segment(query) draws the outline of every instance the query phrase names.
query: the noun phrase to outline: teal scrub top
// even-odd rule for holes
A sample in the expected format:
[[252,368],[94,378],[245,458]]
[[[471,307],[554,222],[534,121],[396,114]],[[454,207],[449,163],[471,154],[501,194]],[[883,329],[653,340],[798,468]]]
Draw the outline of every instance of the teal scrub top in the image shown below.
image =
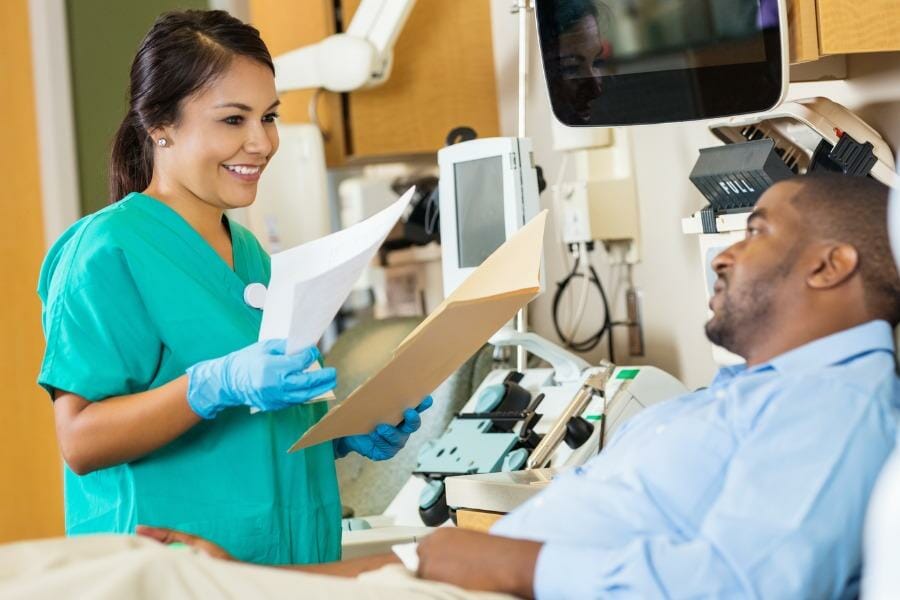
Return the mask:
[[[183,375],[188,367],[203,360],[219,357],[257,341],[262,312],[245,304],[242,293],[249,282],[269,283],[271,261],[252,234],[235,222],[229,223],[233,247],[234,271],[176,211],[148,196],[134,192],[122,200],[73,224],[51,248],[42,267],[39,284],[46,349],[38,382],[50,392],[57,389],[75,393],[91,401],[153,389]],[[313,563],[340,559],[341,509],[331,443],[290,454],[286,452],[293,442],[325,413],[325,402],[251,415],[247,408],[227,409],[212,421],[203,421],[167,445],[135,461],[79,476],[65,467],[66,533],[133,532],[137,524],[172,528],[198,535],[219,544],[238,559],[264,564]]]

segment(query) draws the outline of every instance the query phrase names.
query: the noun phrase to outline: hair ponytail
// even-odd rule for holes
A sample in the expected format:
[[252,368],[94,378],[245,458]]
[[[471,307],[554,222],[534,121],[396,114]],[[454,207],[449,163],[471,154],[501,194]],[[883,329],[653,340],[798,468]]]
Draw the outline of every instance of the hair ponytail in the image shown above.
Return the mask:
[[129,110],[114,137],[109,160],[108,184],[111,203],[115,202],[132,192],[140,192],[147,188],[153,175],[155,149],[148,131],[177,123],[181,102],[204,87],[226,70],[235,56],[243,56],[261,63],[274,72],[271,56],[257,30],[221,10],[190,10],[165,13],[157,19],[141,43],[131,66],[129,93]]
[[150,182],[153,170],[153,149],[150,137],[142,127],[137,116],[133,111],[129,111],[120,125],[113,140],[108,169],[109,202],[113,203],[121,199],[129,193],[146,189]]

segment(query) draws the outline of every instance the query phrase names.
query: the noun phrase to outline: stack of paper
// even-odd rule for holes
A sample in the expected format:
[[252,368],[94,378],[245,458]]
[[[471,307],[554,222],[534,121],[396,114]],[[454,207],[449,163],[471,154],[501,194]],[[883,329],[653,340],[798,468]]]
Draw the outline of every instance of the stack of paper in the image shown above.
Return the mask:
[[388,364],[359,387],[304,434],[289,450],[294,451],[339,437],[369,432],[377,423],[400,423],[404,409],[415,406],[472,355],[523,307],[540,292],[540,271],[546,215],[544,210],[493,253],[422,323],[399,346]]
[[287,350],[289,354],[316,343],[334,318],[355,284],[409,204],[415,189],[411,188],[392,205],[362,222],[327,236],[276,254],[271,257],[272,272],[265,302],[259,340],[287,338]]

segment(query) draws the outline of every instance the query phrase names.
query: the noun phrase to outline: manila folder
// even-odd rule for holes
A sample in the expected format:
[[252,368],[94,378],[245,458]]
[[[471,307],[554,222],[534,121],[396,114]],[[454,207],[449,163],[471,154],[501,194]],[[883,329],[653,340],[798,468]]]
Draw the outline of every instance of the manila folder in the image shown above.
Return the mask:
[[386,366],[363,383],[312,427],[290,448],[291,452],[344,436],[367,433],[380,423],[400,423],[404,409],[417,406],[421,399],[433,391],[483,345],[497,331],[540,292],[540,269],[547,210],[535,217],[495,251],[401,343]]

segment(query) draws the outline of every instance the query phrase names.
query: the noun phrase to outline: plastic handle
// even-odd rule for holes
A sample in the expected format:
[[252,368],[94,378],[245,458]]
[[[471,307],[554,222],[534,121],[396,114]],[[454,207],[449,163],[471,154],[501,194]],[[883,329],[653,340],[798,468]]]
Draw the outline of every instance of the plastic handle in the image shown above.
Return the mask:
[[511,329],[505,328],[497,332],[488,342],[496,346],[522,346],[529,352],[536,355],[550,363],[554,370],[554,377],[556,381],[562,383],[567,382],[580,381],[584,370],[590,368],[590,364],[580,357],[564,349],[544,338],[532,332],[521,333]]

